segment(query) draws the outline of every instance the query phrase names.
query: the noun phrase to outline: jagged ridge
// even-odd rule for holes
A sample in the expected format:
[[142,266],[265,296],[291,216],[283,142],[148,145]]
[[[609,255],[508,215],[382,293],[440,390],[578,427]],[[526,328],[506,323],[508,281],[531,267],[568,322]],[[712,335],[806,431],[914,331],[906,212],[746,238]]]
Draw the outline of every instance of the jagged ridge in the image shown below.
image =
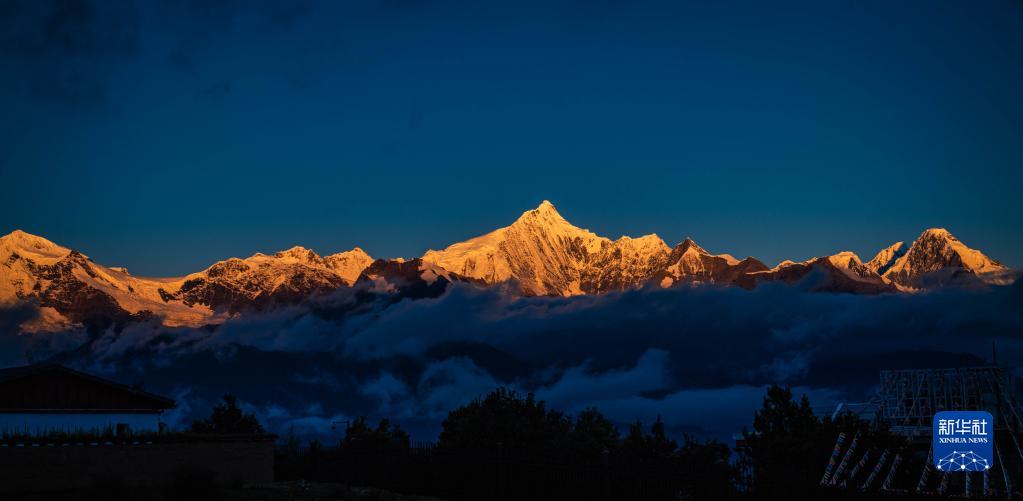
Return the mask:
[[772,269],[752,257],[739,260],[727,254],[711,254],[688,237],[671,249],[657,234],[611,240],[567,222],[547,200],[508,226],[437,251],[431,250],[416,260],[374,260],[360,248],[323,257],[301,246],[270,254],[223,260],[199,272],[176,278],[136,278],[125,269],[99,265],[80,253],[18,230],[0,238],[0,303],[36,301],[41,309],[40,325],[25,327],[29,330],[78,323],[102,327],[156,316],[169,325],[203,325],[252,309],[263,309],[358,284],[380,293],[419,297],[436,296],[451,283],[459,281],[483,285],[513,283],[519,294],[565,296],[602,293],[642,286],[666,287],[697,284],[734,285],[749,289],[765,282],[807,282],[811,290],[858,293],[883,293],[949,285],[1005,283],[1013,279],[1007,267],[970,248],[943,229],[928,229],[907,248],[900,242],[887,247],[865,264],[854,253],[844,252],[800,262],[784,261]]

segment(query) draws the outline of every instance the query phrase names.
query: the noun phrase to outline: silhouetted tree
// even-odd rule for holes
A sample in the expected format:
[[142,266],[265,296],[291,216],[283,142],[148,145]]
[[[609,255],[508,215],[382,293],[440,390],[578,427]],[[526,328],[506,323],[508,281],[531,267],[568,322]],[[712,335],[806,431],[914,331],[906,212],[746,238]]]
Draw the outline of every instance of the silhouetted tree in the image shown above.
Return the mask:
[[457,499],[652,499],[726,499],[735,494],[729,447],[717,442],[701,442],[685,436],[681,447],[671,438],[659,416],[648,429],[637,421],[623,439],[615,425],[595,408],[586,409],[573,418],[547,407],[533,396],[502,388],[449,412],[435,448],[411,448],[408,434],[385,419],[373,427],[364,416],[352,421],[338,449],[320,449],[316,444],[297,452],[297,440],[290,436],[281,442],[276,467],[279,480],[297,478],[330,480]]
[[691,489],[687,497],[691,499],[721,499],[724,495],[733,493],[737,480],[737,473],[730,461],[731,455],[731,449],[725,444],[712,440],[702,442],[689,435],[683,435],[682,445],[676,450],[675,455],[680,471],[692,480]]
[[193,433],[214,434],[261,434],[265,432],[258,420],[253,414],[243,412],[238,406],[236,396],[227,393],[223,398],[223,402],[213,407],[211,418],[193,421],[191,429]]
[[407,451],[410,446],[410,436],[397,425],[392,425],[389,420],[385,419],[380,420],[375,428],[369,425],[365,417],[359,417],[350,424],[345,437],[342,441],[340,446],[342,450],[347,452],[374,453],[381,453]]
[[809,401],[804,393],[797,405],[794,401],[791,389],[772,384],[763,400],[762,409],[754,412],[754,430],[760,434],[771,434],[779,436],[798,435],[803,435],[819,427],[819,421],[810,407]]
[[860,434],[859,454],[869,449],[875,449],[877,454],[885,448],[897,449],[904,442],[890,434],[885,426],[876,426],[852,414],[842,414],[833,420],[829,417],[820,420],[813,412],[805,395],[796,403],[790,389],[772,385],[767,391],[761,409],[754,413],[753,432],[744,433],[749,448],[744,453],[749,455],[753,468],[753,486],[759,497],[765,499],[787,499],[816,489],[838,434],[844,431],[848,436],[846,447],[855,435]]
[[617,451],[620,447],[620,434],[612,422],[606,418],[595,408],[590,408],[581,412],[577,417],[568,436],[568,441],[570,449],[581,456],[591,458],[597,458],[606,451],[610,453]]
[[799,491],[815,487],[814,477],[819,476],[825,465],[826,457],[821,458],[822,429],[820,422],[814,414],[805,395],[796,403],[790,389],[772,384],[763,399],[762,408],[754,413],[753,432],[745,434],[753,467],[754,488],[762,497],[769,497],[776,493]]
[[651,460],[663,460],[670,459],[678,447],[678,443],[667,437],[662,419],[659,415],[648,433],[644,433],[642,423],[638,421],[631,425],[629,432],[622,444],[623,453],[636,459]]
[[562,452],[571,428],[571,422],[563,413],[547,410],[544,403],[536,400],[532,394],[522,396],[509,389],[499,388],[481,400],[477,399],[462,407],[451,411],[443,423],[438,445],[440,449],[448,451],[467,450],[494,452],[501,446],[505,451],[520,455],[553,454]]

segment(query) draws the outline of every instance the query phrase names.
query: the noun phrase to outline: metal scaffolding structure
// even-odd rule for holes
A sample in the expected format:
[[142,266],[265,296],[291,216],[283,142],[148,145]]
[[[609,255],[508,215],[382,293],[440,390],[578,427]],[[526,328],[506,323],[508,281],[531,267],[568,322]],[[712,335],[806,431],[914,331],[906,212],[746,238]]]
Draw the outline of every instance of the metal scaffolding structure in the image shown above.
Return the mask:
[[883,370],[880,374],[880,387],[875,399],[878,413],[876,418],[887,422],[893,432],[908,436],[930,436],[933,415],[941,411],[968,410],[986,410],[996,416],[1005,398],[1014,395],[1014,386],[1010,371],[1006,367],[988,366],[978,367],[925,370]]
[[[968,497],[992,497],[1006,499],[1020,495],[1018,478],[1023,478],[1023,413],[1015,400],[1014,378],[1009,367],[989,366],[940,369],[881,370],[879,390],[869,402],[855,404],[840,404],[834,415],[851,414],[877,425],[884,425],[891,433],[905,437],[904,446],[892,452],[895,457],[880,486],[874,481],[884,467],[889,451],[877,456],[870,455],[869,447],[844,480],[843,471],[855,453],[856,439],[849,444],[837,469],[834,464],[842,452],[845,436],[839,436],[821,484],[840,487],[859,485],[859,490],[879,489],[883,491],[941,495],[951,494]],[[932,422],[935,412],[959,410],[983,410],[991,413],[995,420],[994,434],[997,460],[991,472],[932,475],[931,444]]]

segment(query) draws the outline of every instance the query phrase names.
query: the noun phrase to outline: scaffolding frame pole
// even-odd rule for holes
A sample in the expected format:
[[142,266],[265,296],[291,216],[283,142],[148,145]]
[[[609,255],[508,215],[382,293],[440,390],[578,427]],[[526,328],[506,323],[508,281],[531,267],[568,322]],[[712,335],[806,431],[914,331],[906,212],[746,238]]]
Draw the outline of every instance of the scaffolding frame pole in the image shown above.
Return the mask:
[[838,461],[838,457],[841,453],[841,448],[846,437],[846,432],[839,432],[838,436],[833,450],[828,464],[820,481],[820,485],[826,485],[830,483],[830,479],[832,472]]
[[877,477],[887,461],[890,451],[887,447],[883,451],[878,461],[868,477],[862,485],[860,489],[864,491],[868,490]]
[[894,480],[895,475],[900,464],[902,460],[902,456],[901,453],[896,453],[896,454],[890,469],[882,485],[882,490],[891,490],[892,484]]
[[850,444],[849,448],[843,458],[830,481],[828,485],[836,485],[841,476],[855,452],[860,435],[859,431],[857,432]]
[[921,476],[917,485],[916,490],[917,493],[923,492],[923,491],[926,486],[930,472],[932,467],[933,455],[933,448],[928,453],[927,459],[923,469],[921,473]]

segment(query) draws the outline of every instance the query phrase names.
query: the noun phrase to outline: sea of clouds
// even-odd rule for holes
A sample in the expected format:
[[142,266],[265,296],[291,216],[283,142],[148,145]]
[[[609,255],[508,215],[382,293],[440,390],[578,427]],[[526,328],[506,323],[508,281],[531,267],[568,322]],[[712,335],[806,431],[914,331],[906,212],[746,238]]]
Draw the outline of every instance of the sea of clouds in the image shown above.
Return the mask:
[[166,417],[177,427],[205,414],[222,393],[232,392],[273,431],[294,430],[305,437],[337,438],[341,422],[361,415],[397,421],[419,439],[434,439],[448,411],[502,385],[535,394],[553,408],[572,413],[595,406],[620,425],[662,417],[670,430],[724,439],[748,426],[768,384],[781,383],[808,395],[817,413],[829,414],[840,401],[864,401],[875,391],[879,369],[945,367],[983,364],[996,345],[1000,362],[1023,365],[1023,284],[979,290],[944,290],[914,294],[858,295],[809,292],[807,282],[795,285],[767,284],[752,291],[717,287],[651,288],[572,298],[519,298],[500,287],[484,288],[455,284],[437,298],[402,299],[350,290],[305,303],[237,317],[220,326],[200,329],[165,328],[157,322],[135,324],[91,338],[79,331],[27,336],[17,333],[17,326],[34,313],[29,306],[4,310],[0,316],[0,361],[8,365],[49,358],[177,398],[178,407]]

